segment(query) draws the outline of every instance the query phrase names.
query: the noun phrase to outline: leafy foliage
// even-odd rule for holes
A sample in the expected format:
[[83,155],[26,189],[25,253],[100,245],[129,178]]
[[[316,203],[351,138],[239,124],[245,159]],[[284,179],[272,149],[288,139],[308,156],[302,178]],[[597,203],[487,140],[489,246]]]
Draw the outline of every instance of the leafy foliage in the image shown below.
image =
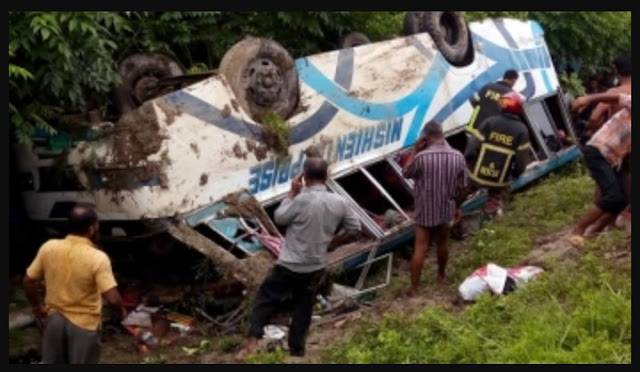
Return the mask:
[[604,11],[600,12],[580,11],[513,11],[509,12],[497,11],[490,11],[486,12],[466,12],[466,18],[470,21],[479,20],[486,17],[505,18],[530,19],[538,21],[545,32],[545,39],[552,55],[556,61],[579,61],[587,74],[593,73],[600,69],[609,69],[609,61],[622,53],[631,54],[631,12]]
[[559,75],[560,83],[562,87],[564,92],[570,96],[576,98],[585,95],[586,91],[584,86],[582,82],[576,73],[572,73],[568,74],[564,72]]
[[27,79],[20,69],[10,68],[10,112],[11,122],[15,125],[18,141],[27,144],[36,127],[42,128],[49,132],[55,132],[48,122],[63,112],[75,112],[97,107],[110,99],[108,94],[114,85],[120,81],[114,68],[115,64],[113,55],[118,46],[113,40],[113,34],[127,29],[127,25],[120,16],[112,12],[9,12],[9,55],[16,60],[16,64],[32,75]]
[[[39,114],[39,112],[45,112],[45,108],[35,103],[30,103],[21,107],[10,99],[8,106],[9,108],[9,116],[10,120],[15,126],[15,133],[17,140],[21,143],[29,143],[31,135],[37,127],[52,135],[56,133],[55,129],[46,123],[46,122]],[[10,90],[14,89],[19,89],[19,82],[33,79],[33,75],[27,70],[10,62],[9,65],[9,86]],[[15,55],[10,45],[9,50],[9,55],[10,59]],[[21,108],[19,110],[16,105]]]

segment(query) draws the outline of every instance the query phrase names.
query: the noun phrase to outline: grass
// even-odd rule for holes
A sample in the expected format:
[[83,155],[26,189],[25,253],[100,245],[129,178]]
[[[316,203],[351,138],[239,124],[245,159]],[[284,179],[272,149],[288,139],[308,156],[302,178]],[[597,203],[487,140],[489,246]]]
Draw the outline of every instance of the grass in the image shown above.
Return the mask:
[[272,351],[267,351],[261,350],[256,353],[251,355],[246,358],[246,363],[251,364],[283,364],[285,360],[286,353],[282,347],[278,346]]
[[486,223],[468,242],[471,248],[470,252],[452,265],[450,275],[455,281],[461,281],[473,270],[490,262],[506,267],[514,266],[531,250],[534,238],[549,234],[575,222],[579,216],[591,202],[594,183],[584,170],[579,162],[574,162],[522,192],[513,195],[511,200],[506,203],[506,214],[502,217]]
[[265,139],[268,145],[278,154],[285,157],[288,153],[289,141],[289,134],[290,128],[286,121],[277,114],[271,111],[268,111],[262,115],[259,121],[265,128]]
[[[622,268],[606,255],[616,250],[629,250],[629,236],[615,230],[587,244],[585,254],[570,269],[567,263],[555,262],[537,279],[509,295],[497,297],[486,294],[460,312],[452,313],[441,306],[428,308],[412,315],[386,314],[381,321],[366,320],[355,332],[352,338],[338,343],[324,352],[320,362],[329,363],[605,363],[631,363],[631,266]],[[476,268],[491,262],[507,267],[515,264],[531,250],[534,238],[550,233],[573,223],[591,201],[593,184],[578,162],[547,178],[535,187],[514,196],[504,217],[486,224],[468,243],[472,249],[450,267],[457,284]]]

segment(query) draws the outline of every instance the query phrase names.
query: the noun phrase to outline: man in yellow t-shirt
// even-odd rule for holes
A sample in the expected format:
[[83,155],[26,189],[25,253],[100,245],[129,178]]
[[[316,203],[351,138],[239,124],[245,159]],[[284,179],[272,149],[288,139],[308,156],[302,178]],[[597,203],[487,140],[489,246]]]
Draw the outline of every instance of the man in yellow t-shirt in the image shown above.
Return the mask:
[[[126,314],[116,283],[108,256],[93,244],[99,228],[98,216],[90,204],[77,204],[73,209],[69,218],[69,234],[63,239],[51,239],[42,245],[31,265],[27,268],[23,283],[27,297],[32,307],[34,316],[39,323],[43,324],[42,345],[43,363],[48,364],[68,363],[73,364],[98,364],[99,354],[99,333],[102,315],[102,295],[115,310],[117,315],[123,318]],[[43,307],[38,294],[38,282],[44,279],[46,291]]]

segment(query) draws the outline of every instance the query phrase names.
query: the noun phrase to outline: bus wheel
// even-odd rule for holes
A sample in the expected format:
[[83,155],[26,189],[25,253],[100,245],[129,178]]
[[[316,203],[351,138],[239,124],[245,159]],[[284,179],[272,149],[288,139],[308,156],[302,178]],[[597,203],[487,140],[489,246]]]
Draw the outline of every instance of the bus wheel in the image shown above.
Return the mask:
[[121,85],[115,89],[115,104],[121,115],[138,107],[148,100],[168,92],[163,91],[159,83],[164,79],[183,75],[184,73],[179,64],[166,55],[157,53],[142,53],[131,55],[123,60],[118,67],[118,72],[122,80]]
[[472,47],[467,23],[460,12],[434,11],[424,12],[423,18],[424,20],[424,31],[428,32],[434,41],[439,50],[448,62],[455,66],[462,66],[472,61],[467,61],[469,52]]
[[370,43],[370,41],[368,37],[362,33],[358,32],[351,32],[341,39],[339,43],[339,48],[342,49],[346,48],[350,48]]
[[223,76],[233,92],[238,103],[254,120],[259,121],[262,115],[270,111],[285,119],[291,115],[299,100],[299,90],[297,70],[293,59],[287,51],[278,43],[273,40],[248,36],[235,44],[226,52],[220,63],[218,72]]
[[419,33],[424,32],[424,16],[423,18],[425,12],[406,12],[404,19],[403,30],[403,34],[406,36],[413,35]]
[[428,32],[440,52],[449,63],[455,66],[461,67],[467,65],[473,61],[473,48],[467,23],[460,12],[438,11],[427,11],[425,12],[407,12],[404,21],[404,35],[411,35],[423,32]]

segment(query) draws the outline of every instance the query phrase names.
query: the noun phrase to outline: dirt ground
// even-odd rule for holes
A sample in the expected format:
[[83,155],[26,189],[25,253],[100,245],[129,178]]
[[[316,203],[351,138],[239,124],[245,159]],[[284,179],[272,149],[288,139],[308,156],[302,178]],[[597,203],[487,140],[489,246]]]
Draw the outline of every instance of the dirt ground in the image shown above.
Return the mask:
[[[423,285],[419,295],[412,298],[405,297],[404,292],[408,283],[408,259],[399,252],[395,254],[391,282],[387,287],[378,291],[368,305],[339,316],[329,314],[313,321],[307,341],[307,353],[303,358],[285,357],[285,363],[312,363],[319,362],[323,351],[337,342],[348,338],[363,319],[374,320],[388,313],[399,313],[410,314],[435,305],[445,306],[449,311],[456,312],[462,310],[465,306],[459,301],[457,290],[459,283],[437,284],[436,279],[436,268],[434,250],[430,248],[423,272]],[[171,344],[149,352],[146,356],[139,353],[136,339],[130,334],[120,328],[109,325],[105,327],[102,339],[101,363],[106,364],[156,363],[179,364],[220,364],[237,363],[233,357],[242,346],[243,336],[241,328],[227,334],[222,334],[204,321],[189,333]],[[553,257],[570,265],[580,253],[561,238],[566,234],[567,228],[537,239],[533,248],[521,263],[544,266],[545,257]],[[22,337],[10,339],[10,362],[15,363],[37,363],[39,335],[34,326],[21,330]],[[622,266],[631,266],[630,239],[627,246],[615,248],[605,253],[605,257],[615,260]],[[453,266],[470,249],[466,241],[451,240],[449,266]],[[285,324],[285,318],[273,322],[277,324]],[[202,344],[203,340],[207,340],[209,345]],[[282,345],[286,350],[286,341]],[[267,341],[262,341],[263,348]]]

